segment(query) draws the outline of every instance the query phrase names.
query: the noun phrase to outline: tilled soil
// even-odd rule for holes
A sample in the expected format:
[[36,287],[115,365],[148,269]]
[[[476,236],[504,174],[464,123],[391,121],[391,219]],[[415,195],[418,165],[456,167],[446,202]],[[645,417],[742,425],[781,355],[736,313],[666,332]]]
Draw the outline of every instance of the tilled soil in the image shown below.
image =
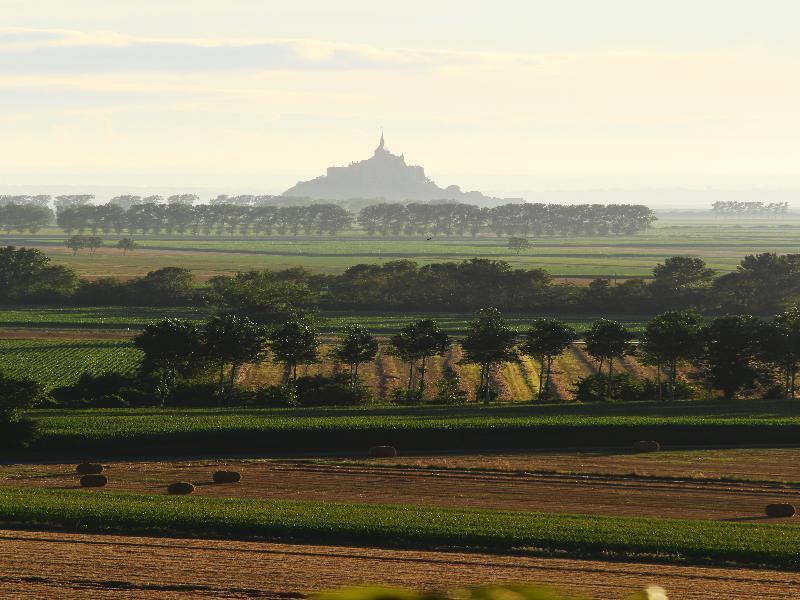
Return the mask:
[[[195,495],[202,496],[405,504],[524,511],[745,521],[793,522],[797,519],[768,519],[763,515],[766,504],[777,502],[800,503],[800,489],[767,483],[723,482],[714,481],[654,479],[619,476],[543,474],[518,472],[479,472],[462,469],[412,468],[380,464],[322,464],[290,460],[119,462],[107,463],[105,473],[110,481],[105,489],[148,493],[166,493],[166,485],[176,481],[188,481],[197,485]],[[74,465],[15,465],[0,468],[0,485],[78,488],[78,478],[74,473]],[[235,484],[213,484],[211,474],[220,469],[241,471],[242,481]]]
[[477,584],[522,582],[552,585],[568,591],[588,593],[599,599],[622,599],[634,591],[653,585],[662,586],[673,600],[752,598],[767,599],[790,598],[800,587],[800,574],[764,570],[691,567],[444,552],[385,550],[366,548],[276,544],[272,543],[51,533],[0,530],[0,598],[266,598],[287,600],[325,589],[357,584],[381,584],[427,589],[438,589]]

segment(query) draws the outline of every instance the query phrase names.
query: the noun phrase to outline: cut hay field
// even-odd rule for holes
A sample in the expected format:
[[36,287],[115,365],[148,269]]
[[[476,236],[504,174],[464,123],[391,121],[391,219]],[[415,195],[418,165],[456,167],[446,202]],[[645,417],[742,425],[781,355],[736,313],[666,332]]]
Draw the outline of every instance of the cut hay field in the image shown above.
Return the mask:
[[[770,519],[764,516],[764,506],[777,502],[797,502],[800,497],[800,476],[797,483],[730,481],[694,478],[605,475],[595,473],[563,474],[541,471],[492,470],[401,466],[391,459],[374,459],[359,462],[331,459],[322,461],[278,459],[274,460],[191,460],[106,463],[104,473],[110,479],[106,490],[165,495],[168,484],[177,481],[187,481],[197,486],[194,495],[199,497],[246,498],[260,500],[307,500],[325,502],[416,505],[436,507],[662,518],[726,520],[793,524],[797,519]],[[29,488],[79,489],[74,464],[27,464],[0,466],[0,485]],[[241,482],[234,484],[214,484],[210,476],[217,470],[234,470],[242,474]]]
[[111,340],[37,339],[0,339],[0,372],[13,377],[32,379],[40,383],[48,390],[60,386],[74,383],[82,373],[88,372],[96,375],[111,371],[129,374],[137,368],[141,359],[141,353],[128,341]]
[[137,534],[156,533],[230,539],[252,539],[397,548],[470,550],[504,554],[564,553],[571,556],[650,560],[655,556],[667,562],[755,565],[794,570],[800,569],[800,529],[794,525],[561,514],[402,505],[149,495],[101,490],[65,490],[0,487],[0,526],[96,533]]
[[271,598],[289,600],[307,597],[310,593],[350,585],[356,582],[427,589],[519,581],[551,585],[575,593],[590,594],[599,600],[621,600],[651,584],[663,587],[672,599],[697,600],[741,598],[784,599],[800,586],[799,573],[740,568],[732,569],[679,565],[647,564],[517,556],[513,558],[477,553],[405,550],[263,542],[59,533],[0,530],[0,561],[4,566],[1,582],[20,597],[79,599],[157,596],[169,600],[191,598]]
[[[755,251],[785,253],[796,251],[799,226],[796,221],[755,222],[739,225],[720,220],[701,223],[688,221],[665,221],[647,232],[636,236],[573,238],[544,237],[532,240],[532,249],[518,254],[508,250],[506,238],[483,236],[476,238],[369,238],[358,232],[334,237],[201,237],[157,235],[136,236],[141,249],[126,256],[114,248],[101,248],[93,255],[83,252],[75,256],[64,245],[65,235],[54,230],[35,235],[0,234],[0,244],[42,248],[56,263],[70,265],[86,278],[106,276],[130,278],[164,266],[183,266],[192,270],[199,280],[243,270],[302,266],[316,272],[337,273],[356,263],[378,263],[398,259],[413,259],[421,264],[468,259],[476,256],[506,260],[516,267],[528,268],[543,267],[559,278],[582,282],[595,277],[649,277],[654,265],[673,255],[699,256],[720,273],[733,270],[744,255]],[[120,236],[106,235],[106,244],[112,247]]]

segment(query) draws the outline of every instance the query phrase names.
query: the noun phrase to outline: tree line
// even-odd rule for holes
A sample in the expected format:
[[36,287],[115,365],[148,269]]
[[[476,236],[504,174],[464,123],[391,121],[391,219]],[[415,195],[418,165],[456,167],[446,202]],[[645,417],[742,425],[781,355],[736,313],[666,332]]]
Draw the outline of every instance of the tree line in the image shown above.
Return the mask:
[[[732,313],[773,314],[800,301],[800,254],[763,253],[744,257],[734,272],[717,275],[701,258],[682,256],[669,257],[654,267],[651,279],[631,278],[621,282],[596,277],[587,287],[554,281],[546,270],[514,268],[506,261],[475,258],[458,262],[433,263],[421,266],[410,260],[389,261],[381,264],[358,264],[339,274],[319,274],[301,268],[241,272],[234,275],[215,277],[199,286],[188,269],[168,266],[127,282],[109,276],[87,281],[66,266],[52,265],[49,258],[38,249],[0,247],[0,303],[10,304],[139,305],[164,306],[213,305],[262,321],[285,315],[291,308],[362,311],[473,311],[488,304],[515,313],[554,311],[569,313],[653,314],[665,310],[693,309],[708,314]],[[124,253],[136,245],[128,238],[117,244]],[[91,249],[95,243],[88,239],[73,241]]]
[[748,202],[738,201],[717,201],[712,204],[712,212],[718,216],[753,216],[776,215],[787,215],[789,208],[789,202],[775,202],[767,203],[759,201],[752,201]]
[[[720,397],[728,401],[741,397],[796,398],[800,351],[800,309],[796,306],[765,320],[746,315],[727,315],[708,320],[693,311],[668,311],[651,318],[638,338],[621,323],[601,317],[582,334],[558,318],[537,318],[521,329],[513,328],[497,308],[478,309],[459,340],[451,338],[434,318],[422,318],[405,325],[383,345],[383,350],[399,358],[407,366],[407,377],[386,398],[391,402],[411,404],[430,402],[448,404],[467,402],[469,391],[453,367],[446,368],[431,390],[425,376],[433,358],[444,356],[455,344],[461,347],[461,363],[479,366],[479,378],[474,393],[475,400],[488,404],[498,398],[498,376],[504,363],[517,363],[527,356],[537,364],[537,396],[514,399],[546,402],[558,399],[552,381],[554,362],[582,337],[581,343],[598,368],[596,373],[571,382],[576,399],[584,401],[667,400]],[[265,325],[246,316],[223,312],[214,314],[203,323],[169,318],[149,325],[133,339],[143,356],[140,368],[132,380],[110,374],[96,377],[84,376],[77,384],[53,392],[58,399],[82,402],[100,398],[99,402],[124,405],[127,396],[166,405],[190,403],[226,405],[248,403],[273,406],[359,404],[375,401],[359,376],[359,366],[373,362],[382,347],[378,339],[358,323],[343,328],[326,354],[321,350],[320,335],[313,315],[301,314]],[[282,366],[282,382],[244,391],[236,382],[243,365],[271,361]],[[653,379],[637,378],[614,367],[630,355],[657,369]],[[347,369],[330,375],[298,376],[298,367],[327,359]]]
[[[650,209],[641,205],[603,205],[509,204],[488,208],[465,204],[445,203],[374,204],[364,207],[356,214],[335,203],[279,206],[275,205],[217,202],[195,205],[193,195],[171,196],[168,202],[135,201],[139,197],[123,196],[117,201],[99,205],[60,196],[56,200],[55,224],[68,234],[148,234],[285,236],[336,235],[351,228],[355,222],[370,236],[475,236],[481,233],[515,236],[585,236],[632,235],[646,230],[656,218]],[[44,204],[8,203],[0,207],[0,227],[7,232],[35,232],[53,222],[53,212]]]

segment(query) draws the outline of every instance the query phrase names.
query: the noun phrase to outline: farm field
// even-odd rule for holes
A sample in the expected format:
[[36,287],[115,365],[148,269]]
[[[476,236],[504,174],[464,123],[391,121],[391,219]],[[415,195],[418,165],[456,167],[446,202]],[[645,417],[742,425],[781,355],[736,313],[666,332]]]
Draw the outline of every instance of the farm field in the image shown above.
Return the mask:
[[[706,479],[613,476],[585,472],[568,475],[531,471],[423,468],[407,468],[382,459],[356,464],[333,460],[322,462],[281,459],[220,461],[216,460],[125,462],[106,463],[104,472],[109,478],[108,490],[165,495],[167,485],[175,481],[189,481],[196,486],[195,496],[242,498],[262,500],[302,500],[376,504],[392,504],[535,512],[689,519],[703,519],[793,524],[795,519],[767,519],[763,508],[771,502],[793,502],[800,493],[800,481],[791,486],[776,483],[717,481]],[[23,464],[0,467],[0,485],[42,488],[79,489],[74,464]],[[241,483],[226,485],[213,484],[211,474],[217,470],[234,470],[243,474]]]
[[439,588],[444,581],[449,586],[526,581],[556,586],[574,593],[588,593],[601,600],[620,600],[649,585],[661,585],[672,597],[690,600],[745,598],[784,599],[788,591],[800,585],[800,574],[767,570],[678,566],[517,556],[513,558],[475,553],[380,549],[345,546],[301,545],[222,540],[207,540],[0,530],[0,559],[5,567],[1,582],[23,597],[96,598],[140,597],[150,593],[164,599],[257,597],[290,599],[303,597],[312,592],[361,582],[427,589]]
[[[137,330],[149,324],[165,318],[180,318],[199,322],[208,316],[210,310],[199,307],[143,307],[121,306],[79,307],[8,306],[0,308],[0,338],[3,334],[3,329],[96,329]],[[319,328],[325,332],[334,332],[349,324],[361,324],[375,333],[393,333],[405,325],[420,318],[434,318],[448,333],[455,334],[462,332],[473,315],[469,313],[359,313],[332,311],[322,311],[319,315]],[[564,315],[563,320],[579,331],[584,331],[599,315]],[[618,320],[635,332],[641,331],[648,316],[602,315]],[[522,330],[535,318],[554,315],[538,314],[517,315],[508,313],[507,319]]]
[[394,548],[473,550],[502,554],[534,554],[567,552],[574,556],[651,560],[654,553],[667,562],[712,563],[734,562],[743,566],[761,565],[797,570],[800,539],[797,526],[745,522],[600,516],[403,505],[150,495],[101,490],[66,490],[0,487],[0,527],[16,524],[31,528],[117,534],[158,533],[230,539],[260,539],[327,544],[331,543]]
[[[518,254],[508,250],[506,239],[496,237],[460,238],[368,238],[356,231],[336,237],[204,237],[153,235],[136,236],[140,249],[126,256],[114,248],[101,248],[93,255],[84,252],[74,256],[63,244],[66,235],[56,230],[46,231],[38,235],[0,235],[0,243],[42,248],[56,263],[70,265],[86,278],[108,276],[131,278],[161,267],[179,265],[191,269],[199,280],[249,269],[278,269],[301,266],[316,272],[337,273],[356,263],[377,263],[399,259],[413,259],[421,264],[468,259],[476,256],[506,260],[517,268],[546,268],[555,278],[581,282],[596,277],[649,277],[654,265],[675,254],[700,256],[713,268],[723,273],[734,269],[743,256],[754,251],[788,253],[797,251],[798,222],[758,222],[737,226],[725,222],[709,220],[703,223],[688,221],[665,221],[643,234],[632,236],[575,238],[540,238],[532,240],[532,249]],[[105,236],[109,247],[121,236]]]
[[[560,452],[545,451],[505,453],[501,452],[465,454],[409,455],[381,459],[381,465],[408,468],[439,469],[462,471],[578,475],[609,475],[613,476],[693,480],[708,480],[764,482],[795,485],[800,484],[800,447],[757,447],[753,448],[727,448],[673,449],[650,453],[636,453],[626,450],[596,450]],[[375,459],[351,458],[323,459],[333,464],[354,465],[373,465]]]
[[522,448],[628,446],[639,439],[657,439],[668,446],[701,445],[794,444],[800,431],[800,404],[789,401],[744,401],[732,403],[663,403],[651,402],[608,405],[582,405],[578,404],[439,407],[361,407],[349,409],[265,409],[249,408],[227,409],[157,409],[31,410],[29,414],[39,423],[42,436],[31,449],[43,456],[61,453],[92,455],[157,456],[166,454],[215,456],[246,453],[363,451],[376,444],[389,443],[405,451],[518,449]]
[[141,354],[129,341],[109,340],[96,340],[0,339],[0,372],[13,377],[28,378],[39,382],[47,389],[74,383],[82,373],[100,374],[112,370],[126,374],[134,371],[138,366]]

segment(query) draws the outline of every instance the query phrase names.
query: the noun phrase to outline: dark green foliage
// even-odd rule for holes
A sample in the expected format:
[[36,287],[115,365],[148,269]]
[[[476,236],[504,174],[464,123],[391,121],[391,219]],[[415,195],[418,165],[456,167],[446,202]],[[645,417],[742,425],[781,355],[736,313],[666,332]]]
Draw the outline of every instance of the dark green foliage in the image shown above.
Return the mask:
[[644,381],[638,379],[627,373],[617,373],[610,376],[606,374],[597,374],[581,378],[576,382],[575,393],[575,400],[582,402],[615,401],[629,402],[647,400],[651,398],[653,386],[647,386]]
[[122,391],[124,387],[129,389],[136,386],[135,378],[113,372],[96,375],[84,372],[75,384],[61,387],[52,390],[51,395],[58,404],[67,407],[72,406],[79,407],[99,406],[94,402],[103,396],[112,395],[117,395],[125,399],[127,395]]
[[754,361],[761,345],[759,341],[763,330],[763,324],[759,319],[746,315],[729,315],[716,318],[704,330],[705,351],[702,358],[702,373],[707,383],[713,388],[722,390],[725,400],[733,400],[740,390],[754,385],[759,377],[759,370]]
[[22,412],[42,402],[45,396],[42,386],[34,381],[7,377],[0,374],[0,449],[9,450],[14,450],[27,447],[38,436],[38,430],[34,421],[22,416]]
[[[248,318],[230,314],[225,314],[211,317],[206,323],[201,336],[209,360],[218,365],[219,370],[218,389],[218,397],[220,402],[225,401],[233,390],[236,374],[238,367],[247,362],[254,362],[264,357],[266,346],[266,332],[262,326],[258,325]],[[229,383],[226,389],[225,376],[225,368],[230,366]]]
[[271,329],[266,337],[269,347],[276,361],[283,363],[286,367],[287,375],[291,375],[292,382],[297,382],[297,366],[301,364],[309,364],[318,360],[318,351],[319,345],[315,323],[310,317],[301,317],[284,322]]
[[368,330],[360,325],[355,324],[344,327],[342,331],[342,336],[330,354],[334,360],[350,365],[351,385],[355,386],[358,382],[358,369],[361,364],[372,361],[377,354],[379,348],[377,340]]
[[346,373],[329,377],[317,375],[298,378],[294,384],[297,390],[298,403],[302,406],[350,406],[366,404],[371,400],[368,390],[362,386],[352,384]]
[[165,405],[170,398],[178,381],[178,376],[187,376],[198,370],[208,357],[199,330],[193,322],[179,319],[165,319],[156,323],[147,325],[143,331],[134,337],[134,343],[144,354],[141,369],[142,373],[155,375],[157,382],[154,393],[161,404]]
[[647,323],[639,349],[644,361],[658,367],[658,396],[661,400],[660,380],[662,369],[666,369],[668,377],[667,388],[671,400],[675,399],[679,366],[701,356],[703,349],[703,336],[704,320],[698,314],[687,311],[670,311],[656,316]]
[[[428,360],[433,357],[444,354],[448,349],[451,343],[449,336],[445,333],[433,319],[421,319],[407,325],[391,338],[392,349],[393,353],[409,364],[409,375],[407,383],[407,403],[411,403],[415,389],[421,401],[425,399],[425,374]],[[419,384],[415,385],[417,375]]]
[[436,392],[433,398],[433,403],[438,404],[453,405],[462,404],[467,401],[467,393],[463,388],[462,382],[458,374],[449,364],[445,364],[442,375],[437,382],[436,387]]
[[49,265],[50,259],[37,249],[16,248],[12,246],[0,247],[0,303],[21,302],[26,303],[59,302],[73,294],[78,284],[78,277],[72,270],[62,266]]
[[478,311],[473,321],[468,324],[467,333],[461,343],[465,356],[465,362],[479,364],[481,368],[478,397],[482,397],[487,405],[493,398],[491,386],[491,369],[496,363],[518,361],[518,354],[515,347],[517,333],[503,317],[497,308],[486,308]]
[[549,398],[551,372],[553,359],[562,354],[577,338],[577,331],[560,321],[555,319],[536,319],[525,334],[525,341],[522,347],[522,351],[538,360],[540,364],[538,401],[543,401]]
[[298,405],[298,396],[296,386],[289,384],[281,384],[263,387],[257,390],[253,400],[255,405],[268,407],[289,407]]
[[761,359],[780,370],[782,375],[783,385],[782,395],[788,398],[795,398],[797,374],[800,367],[800,309],[796,306],[776,316],[770,321],[763,325],[758,353]]

